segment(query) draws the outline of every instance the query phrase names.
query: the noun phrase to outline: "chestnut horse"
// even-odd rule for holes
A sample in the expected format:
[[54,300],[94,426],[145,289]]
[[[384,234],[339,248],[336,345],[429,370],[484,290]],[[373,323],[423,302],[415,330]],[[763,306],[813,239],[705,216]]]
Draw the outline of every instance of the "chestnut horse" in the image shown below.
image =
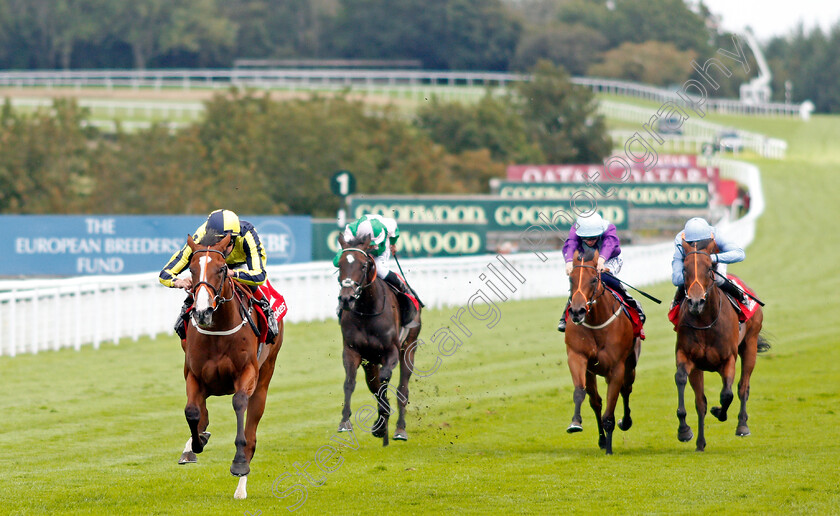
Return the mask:
[[267,390],[274,371],[276,358],[283,340],[283,324],[280,320],[278,335],[273,343],[260,348],[256,335],[243,315],[252,308],[246,302],[247,294],[228,277],[224,251],[230,240],[229,234],[216,243],[197,245],[190,236],[187,243],[192,251],[190,268],[195,306],[183,345],[185,354],[184,374],[186,382],[187,401],[185,415],[192,434],[178,463],[184,464],[198,461],[194,453],[201,453],[210,435],[206,430],[209,422],[206,400],[209,396],[233,395],[232,402],[237,422],[235,442],[236,451],[230,470],[231,474],[240,478],[234,496],[237,500],[246,498],[246,482],[256,445],[256,431],[265,407]]
[[721,421],[727,421],[727,411],[734,398],[732,390],[735,374],[737,356],[741,356],[741,375],[738,386],[740,406],[736,436],[746,436],[750,434],[747,422],[746,402],[749,396],[749,383],[758,353],[770,349],[770,344],[760,335],[763,321],[763,314],[759,306],[752,317],[741,327],[736,311],[715,282],[715,275],[711,255],[720,252],[712,238],[690,244],[683,240],[682,245],[684,252],[684,273],[686,294],[679,311],[676,348],[676,361],[677,371],[675,377],[678,393],[678,415],[679,422],[678,439],[683,442],[691,441],[693,434],[687,423],[684,396],[686,381],[690,382],[695,394],[695,405],[698,416],[698,433],[696,444],[696,451],[704,451],[706,443],[704,433],[704,421],[707,405],[704,389],[704,371],[717,372],[723,378],[723,388],[720,395],[720,407],[712,407],[711,414]]
[[[612,294],[608,293],[596,268],[599,255],[597,250],[587,249],[585,254],[575,253],[570,281],[571,301],[569,309],[569,317],[574,324],[566,326],[565,339],[569,367],[575,389],[574,394],[575,411],[567,433],[582,432],[581,404],[588,393],[591,408],[596,414],[599,436],[599,447],[606,450],[606,454],[612,454],[612,436],[616,425],[614,413],[619,393],[623,396],[624,414],[617,426],[624,432],[632,426],[629,404],[641,342],[635,339],[631,320],[624,312],[623,306]],[[602,417],[602,400],[598,392],[596,374],[607,380],[607,405]]]
[[341,287],[339,294],[339,305],[341,309],[340,324],[343,337],[343,350],[342,357],[346,375],[344,385],[345,400],[338,432],[352,431],[350,402],[356,383],[356,376],[359,365],[363,366],[368,387],[378,402],[378,420],[371,426],[372,436],[383,439],[383,447],[388,445],[388,421],[391,410],[386,390],[398,361],[400,366],[400,382],[396,392],[399,411],[398,419],[393,439],[398,440],[407,440],[405,410],[409,397],[408,385],[414,363],[415,343],[420,331],[420,309],[407,328],[400,327],[400,312],[398,300],[392,289],[381,279],[377,277],[375,260],[367,251],[370,241],[370,236],[348,242],[340,235],[341,254],[338,264],[339,269],[338,280]]

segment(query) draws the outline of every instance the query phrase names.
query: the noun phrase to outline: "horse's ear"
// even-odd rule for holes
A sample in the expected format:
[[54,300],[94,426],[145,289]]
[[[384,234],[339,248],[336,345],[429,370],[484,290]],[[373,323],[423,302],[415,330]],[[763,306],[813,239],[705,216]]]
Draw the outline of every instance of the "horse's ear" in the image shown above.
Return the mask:
[[598,248],[594,249],[593,258],[593,260],[597,262],[598,259],[600,255]]
[[683,250],[687,253],[691,251],[692,249],[690,244],[686,241],[684,237],[683,237],[681,242]]
[[362,249],[366,249],[369,245],[371,240],[371,236],[368,234],[363,237],[363,238],[360,242],[360,246]]
[[581,259],[581,255],[579,251],[575,250],[574,252],[573,261],[577,261]]
[[197,245],[193,239],[192,235],[187,234],[187,243],[189,247],[193,252],[197,249]]
[[228,233],[219,242],[215,247],[217,247],[221,249],[226,249],[229,244],[231,240],[231,234]]
[[343,232],[340,232],[338,236],[338,242],[340,246],[341,250],[347,247],[347,245]]

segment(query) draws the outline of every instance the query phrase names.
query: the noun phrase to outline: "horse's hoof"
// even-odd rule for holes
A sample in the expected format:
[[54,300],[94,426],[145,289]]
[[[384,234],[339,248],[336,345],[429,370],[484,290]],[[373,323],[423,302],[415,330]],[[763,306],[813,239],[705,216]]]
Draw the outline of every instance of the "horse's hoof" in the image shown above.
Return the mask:
[[190,451],[188,452],[183,452],[178,462],[179,465],[194,463],[197,463],[197,457],[195,453]]
[[583,429],[580,423],[574,423],[574,422],[569,425],[570,426],[566,429],[567,433],[573,433],[582,432]]
[[623,431],[626,431],[630,429],[632,425],[632,419],[629,417],[625,418],[621,418],[617,423],[618,428]]
[[746,425],[742,425],[744,426],[738,426],[736,430],[736,436],[743,437],[749,436],[751,433],[749,429]]
[[704,447],[697,446],[696,450],[694,451],[699,452],[704,452]]
[[400,429],[396,430],[393,436],[393,440],[407,441],[408,438],[405,429],[399,430]]
[[607,449],[606,448],[606,439],[604,436],[600,436],[599,439],[599,448],[603,450]]
[[250,465],[246,462],[240,462],[242,463],[233,462],[230,469],[231,474],[238,477],[242,477],[248,475],[250,472]]
[[680,430],[678,433],[678,440],[682,442],[688,442],[693,439],[693,433],[690,428],[686,428],[685,430]]
[[387,433],[388,422],[387,419],[381,418],[374,424],[374,426],[371,431],[372,435],[377,438],[382,438],[386,437]]
[[727,420],[727,414],[721,411],[721,407],[712,407],[710,411],[712,415],[718,419],[719,421],[724,422]]
[[202,445],[206,445],[211,435],[209,432],[201,432],[203,433],[199,434],[199,438],[201,441]]
[[353,430],[352,424],[349,420],[347,421],[343,421],[339,424],[338,429],[338,433],[345,432],[352,432]]

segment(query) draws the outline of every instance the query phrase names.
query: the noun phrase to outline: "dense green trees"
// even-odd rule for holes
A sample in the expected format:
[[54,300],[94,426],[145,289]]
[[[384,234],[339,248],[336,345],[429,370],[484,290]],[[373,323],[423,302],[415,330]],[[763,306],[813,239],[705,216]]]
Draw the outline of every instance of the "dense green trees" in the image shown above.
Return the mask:
[[7,102],[0,114],[0,213],[203,213],[221,205],[246,213],[297,213],[330,216],[338,206],[338,198],[329,195],[328,178],[339,169],[350,169],[357,177],[359,190],[371,193],[487,193],[491,177],[504,177],[505,167],[510,162],[576,162],[601,160],[611,150],[602,118],[595,114],[590,90],[572,85],[563,71],[543,61],[535,72],[533,81],[518,84],[516,92],[500,98],[489,95],[473,106],[443,103],[432,99],[413,123],[389,106],[378,110],[342,95],[275,102],[262,94],[230,92],[208,102],[205,120],[172,134],[164,125],[144,131],[103,135],[85,125],[87,113],[71,101],[57,101],[52,109],[28,115],[14,113]]

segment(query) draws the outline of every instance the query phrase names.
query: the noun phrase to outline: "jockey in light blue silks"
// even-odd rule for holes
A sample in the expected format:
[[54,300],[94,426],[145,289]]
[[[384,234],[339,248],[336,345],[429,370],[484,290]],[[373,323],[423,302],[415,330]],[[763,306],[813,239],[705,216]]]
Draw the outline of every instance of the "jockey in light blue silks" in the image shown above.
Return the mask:
[[746,303],[745,295],[732,281],[725,281],[727,264],[740,262],[745,259],[745,253],[742,248],[722,235],[703,218],[697,217],[688,220],[683,231],[677,234],[674,240],[675,248],[672,260],[672,282],[677,288],[672,308],[681,302],[685,296],[684,279],[684,266],[685,254],[682,244],[683,240],[690,243],[706,240],[714,240],[720,252],[711,255],[711,259],[718,274],[715,274],[715,282],[721,290],[730,294],[736,299]]
[[[583,252],[586,247],[597,249],[599,253],[597,268],[604,284],[621,295],[631,307],[636,307],[642,325],[646,318],[641,305],[638,301],[628,294],[620,282],[613,276],[618,274],[623,264],[620,254],[620,242],[615,225],[606,221],[596,212],[586,216],[580,216],[571,228],[562,250],[565,261],[565,271],[568,277],[572,273],[574,255],[575,251]],[[568,300],[558,325],[558,331],[564,332],[566,328],[566,315],[571,299]],[[612,274],[603,274],[607,270]]]

